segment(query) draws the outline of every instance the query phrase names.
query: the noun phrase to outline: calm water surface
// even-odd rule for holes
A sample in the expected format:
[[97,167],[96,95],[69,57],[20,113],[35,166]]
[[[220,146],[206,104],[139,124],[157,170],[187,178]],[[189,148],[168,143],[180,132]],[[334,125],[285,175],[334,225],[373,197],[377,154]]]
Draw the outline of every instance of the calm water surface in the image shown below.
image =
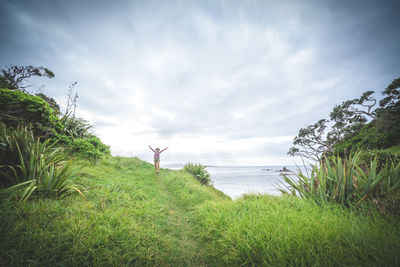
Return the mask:
[[[228,195],[233,199],[240,197],[244,194],[253,193],[258,193],[274,195],[281,195],[281,193],[278,189],[279,184],[283,184],[283,179],[280,174],[279,170],[280,170],[285,166],[219,166],[217,167],[207,167],[207,171],[211,174],[211,178],[213,182],[213,186],[217,189]],[[167,168],[174,169],[180,169],[184,166],[166,166]],[[286,166],[287,169],[294,171],[298,168],[295,166]]]
[[[256,167],[244,166],[242,167],[207,167],[208,172],[212,175],[212,178],[214,187],[228,195],[234,199],[239,197],[244,194],[253,193],[260,193],[274,195],[280,195],[281,193],[278,189],[279,184],[283,184],[283,179],[280,174],[279,170],[281,170],[284,166],[262,166]],[[296,166],[287,166],[288,170],[296,171]]]

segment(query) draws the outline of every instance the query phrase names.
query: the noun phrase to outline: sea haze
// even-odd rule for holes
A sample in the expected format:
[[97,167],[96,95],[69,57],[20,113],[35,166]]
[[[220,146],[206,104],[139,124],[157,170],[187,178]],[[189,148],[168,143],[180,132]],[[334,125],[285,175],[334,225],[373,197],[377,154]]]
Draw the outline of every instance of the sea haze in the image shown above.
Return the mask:
[[[281,192],[277,188],[284,183],[283,179],[279,171],[285,166],[211,166],[206,169],[211,175],[214,187],[234,199],[240,197],[244,194],[253,193],[275,195],[281,195]],[[175,166],[164,166],[171,169],[179,169],[183,166],[173,165]],[[294,172],[298,168],[295,166],[287,166],[286,168]]]

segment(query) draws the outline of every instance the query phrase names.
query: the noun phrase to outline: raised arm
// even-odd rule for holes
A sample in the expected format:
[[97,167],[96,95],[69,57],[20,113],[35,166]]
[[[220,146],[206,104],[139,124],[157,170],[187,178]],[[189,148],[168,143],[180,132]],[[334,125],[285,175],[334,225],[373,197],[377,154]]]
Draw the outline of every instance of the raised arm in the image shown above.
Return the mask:
[[153,148],[149,145],[149,148],[154,152],[155,152]]
[[160,153],[166,150],[168,147],[164,148],[166,149],[161,150],[161,152]]

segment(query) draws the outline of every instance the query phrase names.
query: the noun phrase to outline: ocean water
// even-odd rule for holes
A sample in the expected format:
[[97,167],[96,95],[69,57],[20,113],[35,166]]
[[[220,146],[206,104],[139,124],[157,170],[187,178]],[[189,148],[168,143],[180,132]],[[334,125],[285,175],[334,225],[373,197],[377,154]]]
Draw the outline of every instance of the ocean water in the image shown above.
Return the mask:
[[[279,171],[285,166],[234,166],[236,167],[223,166],[219,167],[207,167],[208,172],[211,174],[214,187],[228,195],[233,199],[236,199],[244,194],[255,193],[274,195],[279,195],[283,194],[277,188],[285,183]],[[286,168],[292,171],[296,171],[296,166],[286,166]]]
[[[279,171],[285,166],[213,166],[211,167],[207,167],[207,171],[211,174],[211,178],[213,182],[214,187],[234,199],[240,197],[244,194],[255,193],[274,195],[279,195],[283,194],[278,189],[279,185],[285,185],[284,181]],[[298,168],[295,166],[286,166],[286,168],[294,172]],[[183,166],[164,166],[171,169],[179,169]]]

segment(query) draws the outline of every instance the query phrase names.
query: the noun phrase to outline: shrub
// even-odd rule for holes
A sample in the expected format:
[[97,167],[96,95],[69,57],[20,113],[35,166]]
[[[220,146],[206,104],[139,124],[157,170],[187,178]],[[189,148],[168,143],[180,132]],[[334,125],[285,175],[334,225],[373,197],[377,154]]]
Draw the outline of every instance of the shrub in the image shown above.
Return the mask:
[[92,126],[86,120],[68,115],[64,115],[60,120],[63,127],[62,133],[57,135],[56,138],[61,141],[59,142],[63,145],[73,154],[79,157],[87,159],[91,161],[91,162],[95,162],[99,159],[104,155],[110,155],[110,151],[109,146],[105,145],[98,137],[92,134]]
[[23,202],[32,196],[36,196],[46,198],[54,198],[64,196],[75,191],[81,193],[79,189],[73,186],[68,186],[68,180],[72,175],[74,171],[70,163],[65,163],[65,156],[60,148],[54,148],[54,143],[50,145],[50,138],[41,143],[39,138],[35,139],[32,130],[25,126],[21,126],[14,130],[8,131],[4,124],[2,130],[0,137],[0,143],[2,144],[0,173],[2,189],[0,195],[18,195]]
[[37,134],[41,136],[46,136],[53,135],[54,131],[61,131],[62,126],[59,122],[55,112],[54,111],[47,102],[40,97],[31,95],[17,90],[0,89],[0,120],[9,127],[14,127],[21,125],[32,124],[32,130]]
[[100,159],[103,155],[109,155],[110,153],[109,147],[103,144],[99,138],[95,136],[92,136],[88,138],[77,138],[73,139],[71,146],[71,152],[75,155],[79,157],[84,158],[89,160],[93,163]]
[[97,136],[93,135],[91,135],[84,140],[86,140],[90,143],[96,148],[103,154],[105,155],[109,155],[111,154],[110,149],[110,147],[104,144]]
[[184,170],[191,174],[202,184],[207,185],[211,184],[212,180],[211,181],[211,176],[206,169],[206,166],[200,164],[188,163],[184,166]]

